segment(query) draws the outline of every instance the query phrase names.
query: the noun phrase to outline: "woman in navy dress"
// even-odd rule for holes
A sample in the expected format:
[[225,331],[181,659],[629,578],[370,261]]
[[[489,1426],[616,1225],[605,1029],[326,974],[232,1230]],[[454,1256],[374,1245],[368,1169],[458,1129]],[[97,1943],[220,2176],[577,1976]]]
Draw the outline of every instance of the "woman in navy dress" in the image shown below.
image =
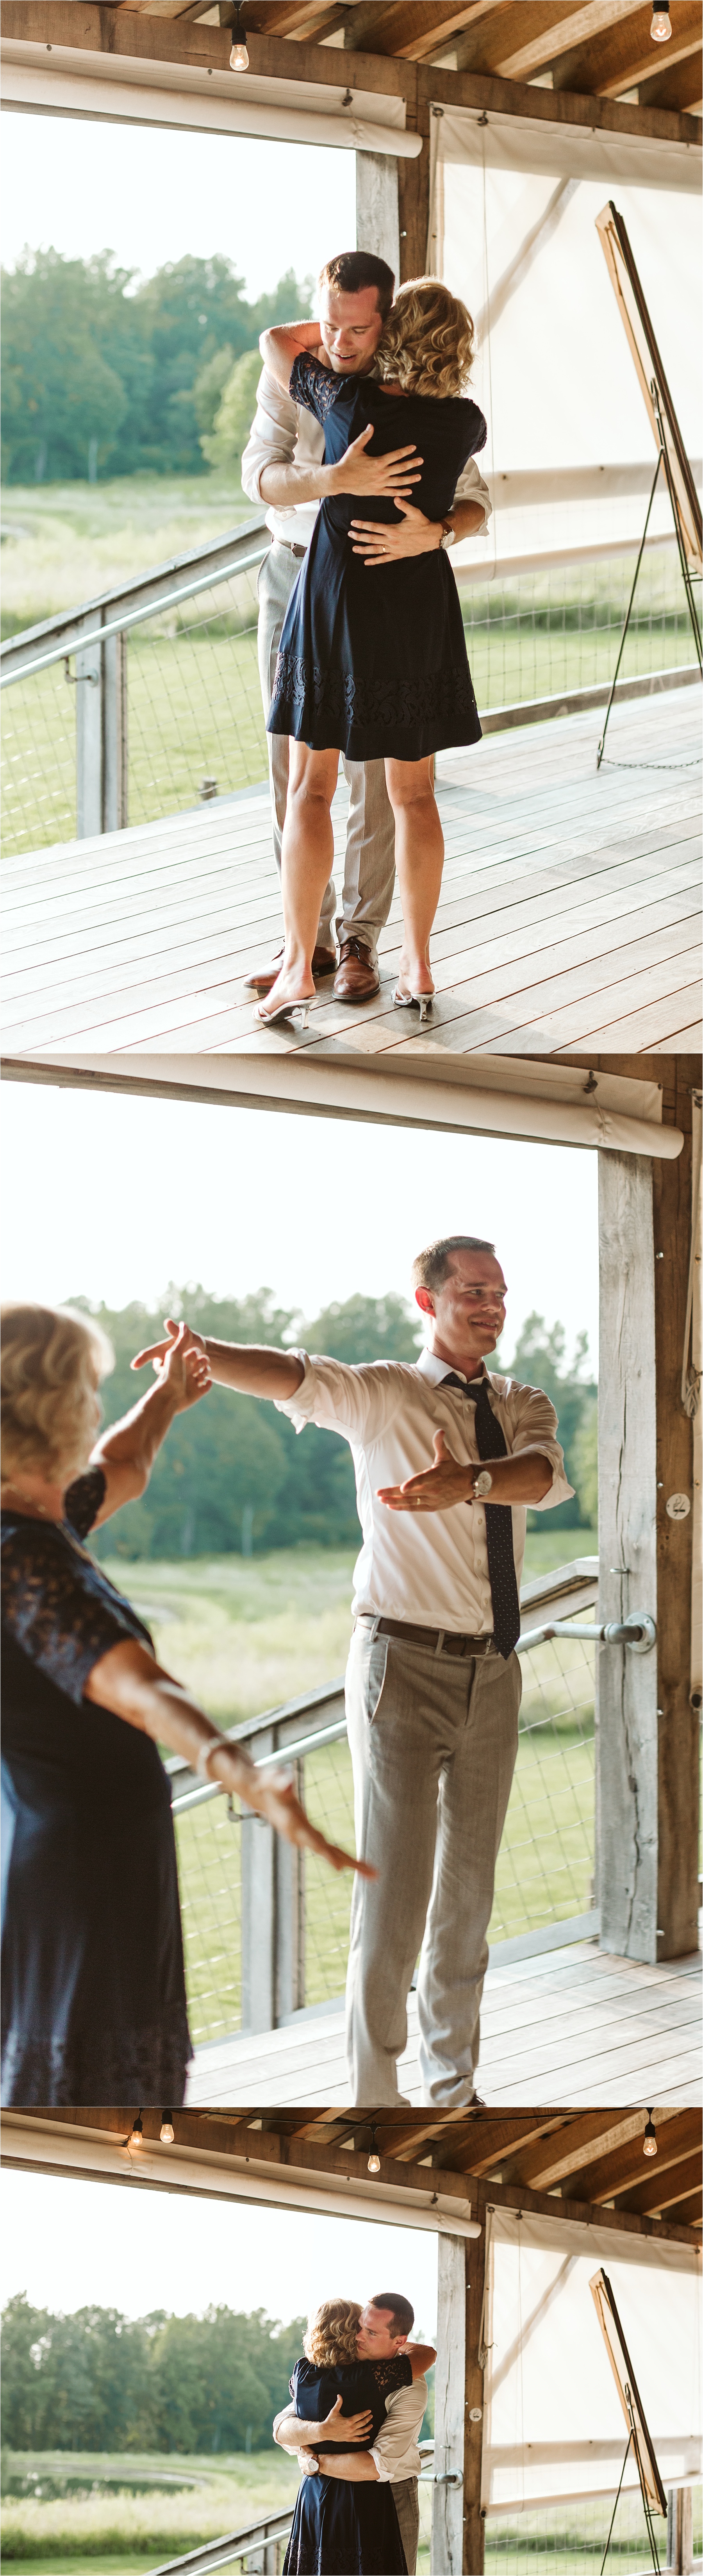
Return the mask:
[[[291,2533],[283,2565],[283,2576],[408,2576],[391,2484],[386,2480],[352,2483],[323,2473],[304,2473],[297,2497]],[[343,2438],[344,2419],[367,2414],[370,2420],[365,2446],[371,2448],[384,2420],[388,2393],[411,2382],[414,2367],[404,2351],[380,2362],[358,2359],[355,2350],[362,2310],[353,2303],[337,2301],[325,2303],[312,2320],[304,2340],[306,2357],[296,2363],[289,2385],[297,2417],[322,2424],[342,2400],[331,2440],[315,2440],[315,2456],[322,2462],[326,2453],[358,2449],[359,2435],[350,2441]]]
[[156,1383],[138,1406],[93,1449],[101,1411],[96,1386],[113,1356],[95,1324],[70,1310],[14,1305],[3,1309],[3,1475],[2,1502],[3,1682],[2,1823],[2,2105],[182,2104],[190,2052],[170,1782],[157,1749],[159,1740],[187,1758],[192,1768],[238,1795],[292,1841],[320,1849],[335,1867],[354,1866],[311,1828],[285,1773],[259,1774],[246,1755],[226,1741],[184,1689],[156,1662],[148,1629],[84,1547],[88,1531],[143,1491],[155,1455],[175,1414],[207,1392],[211,1380],[207,1356],[181,1326]]
[[333,466],[370,429],[367,453],[389,455],[407,442],[418,451],[413,505],[442,532],[434,549],[387,563],[380,583],[368,585],[387,526],[398,526],[408,506],[389,497],[364,501],[341,492],[323,499],[283,626],[267,730],[290,736],[289,788],[282,856],[285,959],[266,1003],[254,1014],[264,1023],[308,1004],[314,992],[311,961],[321,899],[332,856],[331,808],[341,751],[356,762],[383,758],[396,832],[396,856],[405,934],[395,1001],[418,1004],[423,1018],[434,988],[429,962],[429,938],[441,887],[443,840],[433,789],[432,757],[440,748],[475,743],[481,734],[468,661],[458,593],[445,550],[456,483],[468,459],[486,443],[486,420],[462,391],[471,363],[473,326],[465,307],[437,280],[424,279],[402,287],[371,362],[374,373],[345,375],[331,369],[321,323],[301,324],[261,335],[263,362],[298,404],[310,409],[325,429],[325,463]]

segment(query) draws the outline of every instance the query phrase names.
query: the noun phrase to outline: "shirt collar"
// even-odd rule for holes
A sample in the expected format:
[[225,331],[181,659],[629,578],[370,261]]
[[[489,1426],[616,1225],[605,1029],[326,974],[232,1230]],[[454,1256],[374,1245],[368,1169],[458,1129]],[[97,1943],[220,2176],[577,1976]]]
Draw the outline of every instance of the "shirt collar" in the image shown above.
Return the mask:
[[483,1362],[478,1362],[469,1379],[465,1373],[454,1369],[452,1363],[441,1359],[426,1347],[418,1359],[417,1365],[419,1373],[433,1385],[439,1385],[446,1376],[453,1374],[462,1376],[466,1384],[475,1382],[476,1378],[480,1376],[489,1377]]

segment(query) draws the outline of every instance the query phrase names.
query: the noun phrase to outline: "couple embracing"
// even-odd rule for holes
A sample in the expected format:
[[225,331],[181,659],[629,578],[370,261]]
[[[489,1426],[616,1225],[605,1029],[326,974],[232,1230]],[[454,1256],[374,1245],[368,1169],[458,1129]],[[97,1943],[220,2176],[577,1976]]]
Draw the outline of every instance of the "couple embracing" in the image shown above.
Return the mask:
[[[375,940],[387,918],[397,871],[405,931],[394,1003],[426,1014],[434,991],[428,947],[441,887],[444,847],[433,782],[434,753],[481,738],[458,595],[446,553],[455,542],[483,527],[491,504],[472,457],[486,442],[486,420],[466,392],[473,350],[473,325],[464,305],[435,277],[411,281],[393,298],[394,278],[385,262],[362,251],[329,260],[319,280],[320,318],[264,332],[257,414],[242,462],[243,485],[250,499],[267,502],[273,543],[260,574],[259,660],[269,739],[275,847],[282,878],[284,945],[270,967],[247,978],[260,997],[255,1016],[263,1025],[307,1014],[318,984],[331,974],[335,999],[356,1004],[379,991]],[[341,755],[351,791],[339,964],[334,949],[331,809]]]
[[282,2576],[382,2576],[414,2576],[419,2531],[418,2480],[421,2465],[418,2439],[427,2400],[425,2372],[436,2359],[434,2347],[408,2342],[415,2315],[409,2300],[397,2293],[380,2293],[363,2308],[342,2298],[324,2302],[311,2317],[304,2340],[304,2357],[295,2366],[290,2383],[292,2406],[275,2417],[274,2438],[281,2447],[297,2454],[302,2476]]

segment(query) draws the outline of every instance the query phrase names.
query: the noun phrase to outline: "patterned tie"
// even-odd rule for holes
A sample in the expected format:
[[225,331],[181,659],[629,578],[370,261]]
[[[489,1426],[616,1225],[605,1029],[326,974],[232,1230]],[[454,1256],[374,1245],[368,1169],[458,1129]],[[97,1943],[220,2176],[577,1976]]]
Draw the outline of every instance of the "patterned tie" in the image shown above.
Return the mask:
[[[493,1610],[493,1634],[497,1650],[506,1661],[520,1634],[520,1611],[513,1550],[512,1511],[510,1506],[489,1504],[485,1513],[486,1536],[489,1576]],[[442,1387],[455,1387],[475,1405],[475,1438],[481,1461],[509,1455],[501,1426],[490,1405],[488,1378],[466,1383],[457,1373],[449,1372],[441,1381]]]

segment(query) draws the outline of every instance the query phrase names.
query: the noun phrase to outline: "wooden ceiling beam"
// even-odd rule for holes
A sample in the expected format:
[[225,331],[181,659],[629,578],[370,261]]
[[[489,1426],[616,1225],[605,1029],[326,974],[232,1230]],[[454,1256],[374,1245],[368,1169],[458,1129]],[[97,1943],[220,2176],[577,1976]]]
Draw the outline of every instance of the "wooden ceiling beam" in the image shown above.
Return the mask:
[[682,37],[685,43],[701,41],[701,18],[698,0],[680,0],[674,33],[665,48],[653,41],[650,36],[651,4],[639,6],[593,39],[576,46],[564,46],[552,64],[554,88],[595,96],[617,96],[618,89],[638,86],[638,80],[657,76],[663,69],[662,54],[670,58],[672,48]]
[[618,2197],[618,2207],[641,2214],[655,2215],[665,2211],[689,2195],[703,2192],[703,2172],[700,2145],[696,2152],[675,2164],[665,2172],[653,2174],[622,2198]]
[[[575,2172],[569,2195],[586,2196],[595,2204],[602,2205],[646,2179],[640,2132],[619,2148]],[[657,2171],[667,2170],[676,2160],[700,2145],[700,2114],[693,2110],[670,2112],[668,2120],[657,2110],[654,2115],[658,2141]]]
[[[457,29],[465,26],[481,5],[481,0],[427,0],[426,0],[358,0],[348,8],[345,20],[345,47],[389,54],[399,59],[413,60],[446,44]],[[487,7],[495,5],[495,0],[484,0]]]
[[[660,78],[663,70],[660,49],[651,45],[649,52],[630,60],[623,71],[605,81],[599,79],[596,92],[599,96],[616,98],[620,90],[642,86]],[[701,56],[701,35],[700,12],[697,12],[697,25],[692,29],[674,34],[667,49],[667,72],[696,55]]]
[[645,94],[647,107],[700,115],[703,92],[703,54],[698,53],[679,65],[674,65],[668,73],[665,66],[655,80],[648,81]]
[[530,38],[511,53],[495,59],[494,67],[503,77],[528,80],[536,73],[548,67],[566,48],[581,44],[611,29],[616,21],[621,20],[641,9],[641,0],[586,0],[586,5],[560,11],[553,24]]
[[609,2115],[601,2111],[574,2116],[556,2133],[539,2141],[520,2154],[510,2178],[516,2182],[524,2181],[533,2187],[547,2189],[578,2172],[586,2186],[589,2155],[595,2164],[611,2152],[642,2136],[646,2115],[642,2109],[632,2113],[614,2111]]

